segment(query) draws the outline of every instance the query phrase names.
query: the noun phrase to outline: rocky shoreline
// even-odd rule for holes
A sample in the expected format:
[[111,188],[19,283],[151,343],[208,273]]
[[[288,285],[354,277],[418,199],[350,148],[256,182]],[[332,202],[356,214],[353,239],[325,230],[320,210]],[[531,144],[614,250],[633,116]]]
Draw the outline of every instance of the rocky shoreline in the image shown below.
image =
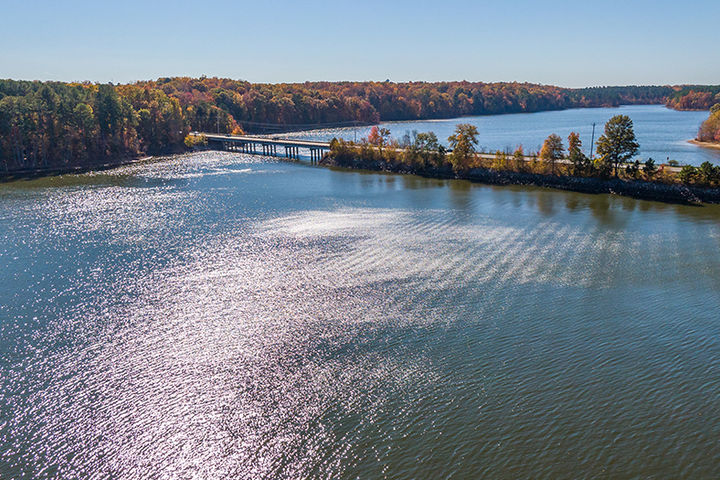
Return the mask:
[[560,176],[495,170],[483,168],[476,168],[457,174],[448,166],[438,167],[413,168],[403,164],[397,164],[381,161],[365,161],[358,159],[339,161],[327,155],[320,161],[320,165],[354,169],[416,175],[433,178],[448,179],[461,179],[493,185],[530,185],[585,193],[621,195],[641,199],[659,201],[669,203],[697,204],[706,203],[720,203],[720,188],[705,188],[640,180],[605,179],[589,177]]

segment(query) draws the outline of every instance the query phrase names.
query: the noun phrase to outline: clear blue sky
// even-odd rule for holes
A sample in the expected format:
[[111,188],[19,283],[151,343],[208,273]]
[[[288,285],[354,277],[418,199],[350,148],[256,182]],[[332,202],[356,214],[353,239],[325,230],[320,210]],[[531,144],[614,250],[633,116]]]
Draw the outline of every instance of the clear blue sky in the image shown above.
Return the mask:
[[720,0],[684,1],[653,0],[550,1],[390,1],[213,1],[64,1],[0,0],[0,78],[126,82],[168,76],[220,76],[259,82],[293,82],[309,80],[416,80],[523,81],[570,86],[643,84],[720,83]]

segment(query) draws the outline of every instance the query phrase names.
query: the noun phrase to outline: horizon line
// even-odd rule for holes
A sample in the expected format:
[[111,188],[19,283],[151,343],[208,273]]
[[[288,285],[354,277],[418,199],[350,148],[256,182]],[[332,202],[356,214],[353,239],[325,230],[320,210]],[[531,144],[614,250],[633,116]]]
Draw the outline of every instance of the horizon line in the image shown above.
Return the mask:
[[47,83],[90,84],[130,85],[139,83],[156,82],[162,79],[171,79],[186,78],[199,80],[208,78],[212,79],[227,80],[248,83],[252,85],[298,85],[318,83],[329,83],[333,84],[350,83],[376,83],[409,84],[421,83],[432,84],[455,83],[486,84],[522,84],[551,87],[573,90],[595,88],[632,87],[687,87],[696,86],[703,87],[720,85],[709,83],[668,83],[628,84],[612,84],[577,86],[569,87],[551,83],[541,83],[529,81],[513,80],[492,81],[476,80],[439,80],[435,81],[425,80],[409,80],[405,81],[383,80],[316,80],[294,81],[260,82],[255,82],[240,78],[233,78],[228,76],[206,75],[195,76],[189,75],[173,75],[171,76],[162,76],[152,79],[138,79],[116,82],[112,80],[108,81],[88,80],[68,80],[15,78],[7,77],[0,80],[36,82]]

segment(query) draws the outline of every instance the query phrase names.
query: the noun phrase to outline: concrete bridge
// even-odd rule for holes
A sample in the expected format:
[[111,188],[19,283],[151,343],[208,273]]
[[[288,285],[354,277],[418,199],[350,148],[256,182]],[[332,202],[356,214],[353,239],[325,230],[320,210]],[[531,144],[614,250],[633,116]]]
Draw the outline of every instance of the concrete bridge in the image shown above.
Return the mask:
[[253,154],[260,154],[270,156],[278,156],[278,150],[284,149],[283,156],[286,158],[300,158],[300,149],[305,149],[309,151],[309,155],[312,163],[317,163],[322,157],[324,153],[330,149],[330,144],[327,142],[276,138],[263,136],[216,134],[193,132],[190,135],[206,137],[208,144],[223,150],[234,151]]

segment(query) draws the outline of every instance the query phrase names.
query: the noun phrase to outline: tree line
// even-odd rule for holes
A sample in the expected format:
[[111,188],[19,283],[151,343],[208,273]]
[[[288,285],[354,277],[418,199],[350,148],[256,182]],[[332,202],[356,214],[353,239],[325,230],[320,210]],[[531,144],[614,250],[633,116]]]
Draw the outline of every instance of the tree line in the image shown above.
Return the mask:
[[[643,161],[636,158],[640,146],[636,138],[632,121],[627,115],[616,115],[605,124],[604,131],[597,141],[597,155],[590,158],[583,153],[582,144],[578,132],[569,133],[567,151],[561,137],[555,134],[548,136],[539,152],[526,153],[521,145],[513,152],[481,152],[477,150],[479,133],[476,126],[469,124],[457,124],[454,134],[448,137],[449,150],[444,147],[433,132],[409,132],[400,139],[392,139],[388,130],[373,126],[368,137],[358,142],[332,139],[328,156],[342,165],[352,165],[356,159],[364,164],[373,163],[393,166],[392,170],[404,170],[400,166],[404,166],[411,172],[431,174],[453,171],[456,175],[463,175],[474,169],[480,169],[533,174],[624,179],[628,181],[641,180],[671,184],[676,183],[709,187],[720,186],[720,168],[706,161],[699,168],[687,165],[679,169],[666,165],[657,165],[651,157]],[[720,106],[716,112],[720,121]]]
[[665,106],[678,110],[707,110],[717,103],[720,103],[720,84],[713,86],[686,86],[679,88],[669,96]]
[[174,77],[123,85],[0,80],[0,171],[86,165],[145,154],[159,154],[183,151],[185,137],[191,130],[227,133],[252,130],[252,122],[282,125],[334,123],[352,121],[372,124],[382,121],[445,118],[457,116],[544,111],[580,107],[616,106],[623,104],[665,103],[680,87],[656,86],[600,87],[578,89],[523,83],[439,82],[312,82],[289,84],[255,84],[231,79]]

